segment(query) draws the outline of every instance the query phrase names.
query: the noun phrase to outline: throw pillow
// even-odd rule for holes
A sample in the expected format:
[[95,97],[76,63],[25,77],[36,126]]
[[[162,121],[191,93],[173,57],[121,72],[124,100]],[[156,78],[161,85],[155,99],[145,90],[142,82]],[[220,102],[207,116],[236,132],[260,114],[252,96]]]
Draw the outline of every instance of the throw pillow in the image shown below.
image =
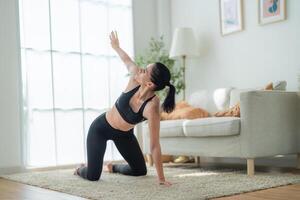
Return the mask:
[[276,90],[284,90],[285,91],[286,90],[287,82],[285,81],[275,81],[273,84],[273,89]]
[[217,109],[219,110],[223,110],[227,108],[229,108],[230,98],[230,93],[233,88],[231,87],[227,88],[219,88],[214,91],[213,95],[213,99]]
[[264,89],[265,90],[273,90],[273,83],[271,82],[265,86]]
[[207,110],[209,105],[209,95],[207,90],[198,90],[194,92],[189,96],[189,97],[187,101],[189,105],[190,105],[197,108],[201,108]]
[[[214,116],[219,117],[224,117],[228,116],[235,117],[240,117],[240,102],[239,102],[232,107],[226,110],[217,112],[214,115]],[[273,90],[273,83],[271,83],[273,82],[269,83],[265,86],[263,90]]]

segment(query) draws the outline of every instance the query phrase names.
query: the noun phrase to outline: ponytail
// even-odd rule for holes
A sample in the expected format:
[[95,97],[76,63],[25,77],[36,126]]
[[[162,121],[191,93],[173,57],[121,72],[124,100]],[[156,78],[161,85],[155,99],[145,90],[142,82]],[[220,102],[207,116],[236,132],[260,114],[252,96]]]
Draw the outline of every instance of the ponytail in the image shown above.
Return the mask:
[[169,88],[168,93],[162,105],[163,111],[167,112],[168,113],[172,112],[174,110],[175,106],[175,88],[172,84],[168,84]]
[[173,111],[175,107],[175,87],[171,84],[170,83],[171,78],[171,74],[168,68],[163,64],[159,62],[157,62],[155,63],[151,73],[151,80],[155,85],[154,91],[159,91],[163,89],[167,86],[169,86],[168,94],[167,95],[161,107],[162,107],[163,111],[169,113]]

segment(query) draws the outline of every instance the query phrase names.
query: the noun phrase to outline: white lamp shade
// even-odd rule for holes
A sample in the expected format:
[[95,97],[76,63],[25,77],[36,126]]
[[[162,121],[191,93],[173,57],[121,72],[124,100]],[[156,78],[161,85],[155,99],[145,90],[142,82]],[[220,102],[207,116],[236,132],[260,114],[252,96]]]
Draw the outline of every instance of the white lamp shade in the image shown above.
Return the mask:
[[175,58],[183,56],[191,57],[195,57],[199,56],[199,50],[198,46],[197,41],[192,28],[176,28],[174,33],[171,47],[169,55],[170,58]]

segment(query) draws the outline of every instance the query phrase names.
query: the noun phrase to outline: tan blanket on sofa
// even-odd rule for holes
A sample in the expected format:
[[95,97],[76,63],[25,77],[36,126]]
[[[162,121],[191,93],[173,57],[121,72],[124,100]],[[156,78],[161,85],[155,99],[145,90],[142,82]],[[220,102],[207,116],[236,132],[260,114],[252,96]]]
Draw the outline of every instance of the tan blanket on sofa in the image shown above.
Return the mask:
[[194,107],[190,105],[185,101],[181,101],[177,103],[176,104],[175,109],[170,113],[162,112],[161,115],[161,120],[166,120],[183,119],[191,119],[200,118],[209,117],[209,113],[206,110],[199,108]]

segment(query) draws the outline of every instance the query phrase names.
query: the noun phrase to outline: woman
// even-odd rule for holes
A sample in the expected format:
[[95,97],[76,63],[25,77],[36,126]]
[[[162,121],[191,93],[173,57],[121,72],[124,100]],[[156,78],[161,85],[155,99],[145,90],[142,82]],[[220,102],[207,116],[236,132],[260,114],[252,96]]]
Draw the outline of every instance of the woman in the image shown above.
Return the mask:
[[145,69],[139,68],[120,47],[118,37],[116,32],[111,32],[110,36],[111,46],[117,53],[126,66],[131,75],[129,82],[125,90],[116,101],[113,107],[108,111],[100,115],[94,120],[89,129],[87,139],[87,157],[88,161],[87,166],[81,166],[73,173],[85,179],[93,181],[99,180],[102,171],[103,159],[106,147],[107,140],[113,140],[117,148],[128,164],[108,164],[106,167],[108,172],[115,173],[120,173],[125,175],[138,176],[146,175],[147,171],[144,157],[133,131],[134,125],[147,119],[148,121],[150,133],[150,146],[158,177],[157,180],[160,185],[171,186],[170,182],[166,181],[164,175],[161,157],[161,150],[159,140],[160,118],[160,101],[154,92],[161,90],[168,86],[169,88],[168,94],[162,105],[163,110],[169,113],[175,108],[175,87],[169,83],[171,76],[167,67],[160,63],[149,64]]

